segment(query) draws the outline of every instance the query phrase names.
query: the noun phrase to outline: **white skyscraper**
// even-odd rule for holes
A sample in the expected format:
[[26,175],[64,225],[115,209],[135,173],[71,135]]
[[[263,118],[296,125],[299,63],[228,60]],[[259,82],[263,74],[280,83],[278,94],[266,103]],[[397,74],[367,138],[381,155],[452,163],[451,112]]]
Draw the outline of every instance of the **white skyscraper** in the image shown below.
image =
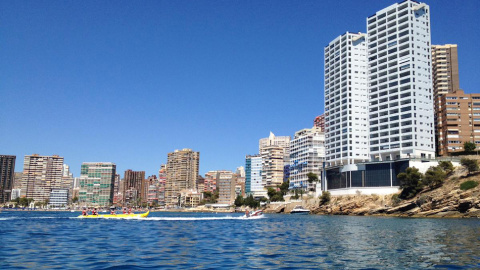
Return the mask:
[[431,158],[435,157],[434,144],[434,120],[431,71],[430,13],[429,6],[423,3],[408,0],[401,3],[394,4],[377,12],[373,15],[367,18],[368,37],[369,97],[370,150],[371,160],[392,160],[410,157],[426,157]]
[[367,47],[366,34],[345,32],[346,33],[336,38],[326,46],[324,50],[325,56],[325,96],[326,160],[328,166],[345,165],[369,160],[368,145],[368,82]]
[[432,83],[430,28],[430,13],[428,5],[411,0],[407,0],[387,7],[367,18],[367,35],[346,33],[332,41],[325,49],[325,104],[326,152],[327,166],[322,188],[338,195],[353,194],[357,192],[384,194],[397,192],[400,182],[397,175],[421,161],[411,160],[407,158],[434,158],[434,113]]

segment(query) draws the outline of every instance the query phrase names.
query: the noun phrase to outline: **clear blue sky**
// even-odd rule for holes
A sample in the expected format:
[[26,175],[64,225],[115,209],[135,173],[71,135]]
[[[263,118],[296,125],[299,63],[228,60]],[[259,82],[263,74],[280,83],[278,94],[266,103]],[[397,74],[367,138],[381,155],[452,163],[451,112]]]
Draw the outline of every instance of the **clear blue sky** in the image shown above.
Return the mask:
[[[157,174],[160,164],[166,163],[167,153],[176,149],[191,148],[200,152],[200,173],[218,169],[232,170],[244,164],[245,155],[258,153],[258,140],[272,132],[278,135],[292,135],[299,129],[311,127],[314,117],[323,113],[323,46],[345,31],[366,31],[366,18],[395,1],[257,1],[171,1],[0,1],[0,154],[17,155],[16,171],[23,170],[23,158],[25,154],[61,155],[70,166],[75,176],[79,176],[81,162],[102,161],[115,162],[121,177],[126,169],[145,170],[147,175]],[[459,45],[460,86],[468,92],[480,92],[479,56],[480,32],[480,0],[464,1],[427,1],[431,8],[432,44],[455,43]]]

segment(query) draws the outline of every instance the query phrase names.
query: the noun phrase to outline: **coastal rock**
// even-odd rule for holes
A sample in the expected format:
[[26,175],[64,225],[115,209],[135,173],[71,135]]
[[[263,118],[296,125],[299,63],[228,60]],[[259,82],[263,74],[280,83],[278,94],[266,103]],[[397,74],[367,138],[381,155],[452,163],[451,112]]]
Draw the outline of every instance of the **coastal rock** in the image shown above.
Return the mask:
[[458,207],[458,211],[462,213],[464,213],[472,207],[472,198],[467,198],[459,201]]
[[470,217],[480,217],[480,209],[472,208],[468,210],[465,216]]
[[414,208],[417,207],[416,203],[414,202],[409,202],[404,204],[403,204],[399,206],[392,208],[386,211],[387,215],[388,214],[399,212],[405,212]]

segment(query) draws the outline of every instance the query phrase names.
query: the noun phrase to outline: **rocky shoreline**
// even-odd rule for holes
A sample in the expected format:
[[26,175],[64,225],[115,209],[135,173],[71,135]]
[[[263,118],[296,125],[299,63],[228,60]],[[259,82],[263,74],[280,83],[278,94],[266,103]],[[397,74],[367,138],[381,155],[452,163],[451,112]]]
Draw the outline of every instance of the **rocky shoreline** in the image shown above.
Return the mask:
[[431,190],[424,190],[411,199],[407,200],[399,200],[391,195],[367,195],[333,196],[328,204],[320,205],[319,198],[313,198],[307,199],[299,203],[286,203],[282,206],[270,206],[264,211],[268,213],[289,213],[295,205],[301,205],[306,208],[311,210],[311,214],[328,215],[380,216],[405,217],[436,218],[480,218],[480,185],[474,188],[465,191],[460,189],[460,184],[465,181],[471,180],[480,182],[480,174],[468,176],[466,171],[459,169],[454,175],[445,180],[445,183],[439,188]]

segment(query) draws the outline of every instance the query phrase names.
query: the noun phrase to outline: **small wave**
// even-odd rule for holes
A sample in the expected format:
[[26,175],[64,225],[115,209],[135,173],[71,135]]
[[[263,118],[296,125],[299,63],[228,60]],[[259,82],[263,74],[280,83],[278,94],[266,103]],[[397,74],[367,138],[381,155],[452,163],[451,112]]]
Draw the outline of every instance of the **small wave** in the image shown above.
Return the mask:
[[162,221],[194,221],[219,220],[248,220],[259,219],[264,218],[264,216],[252,217],[246,218],[245,216],[235,217],[228,216],[226,217],[150,217],[142,219],[138,219],[141,220]]

